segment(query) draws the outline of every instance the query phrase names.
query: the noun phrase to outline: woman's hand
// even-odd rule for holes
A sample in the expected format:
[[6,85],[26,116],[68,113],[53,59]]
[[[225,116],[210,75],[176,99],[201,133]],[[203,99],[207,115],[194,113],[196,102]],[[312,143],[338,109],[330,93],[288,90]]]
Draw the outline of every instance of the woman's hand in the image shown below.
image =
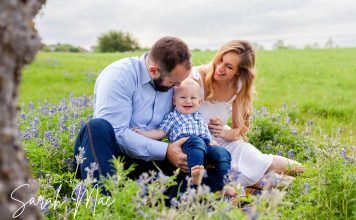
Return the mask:
[[240,136],[237,136],[237,128],[235,129],[227,128],[222,122],[221,118],[217,117],[213,117],[215,118],[211,118],[208,124],[208,127],[210,132],[214,137],[218,137],[223,139],[226,141],[232,141],[237,140],[241,138]]
[[225,130],[226,130],[224,126],[220,117],[214,117],[209,120],[208,127],[211,134],[215,137],[219,137],[225,139]]

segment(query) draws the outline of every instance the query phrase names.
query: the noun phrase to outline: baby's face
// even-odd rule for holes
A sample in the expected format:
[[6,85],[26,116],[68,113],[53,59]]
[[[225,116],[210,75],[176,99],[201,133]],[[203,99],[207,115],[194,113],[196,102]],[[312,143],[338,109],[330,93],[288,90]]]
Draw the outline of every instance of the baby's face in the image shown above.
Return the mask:
[[194,86],[190,86],[190,87],[183,85],[181,85],[179,89],[175,91],[174,99],[174,103],[176,107],[176,108],[180,113],[187,114],[191,114],[197,111],[198,111],[199,108],[202,101],[200,94],[199,88],[197,88]]

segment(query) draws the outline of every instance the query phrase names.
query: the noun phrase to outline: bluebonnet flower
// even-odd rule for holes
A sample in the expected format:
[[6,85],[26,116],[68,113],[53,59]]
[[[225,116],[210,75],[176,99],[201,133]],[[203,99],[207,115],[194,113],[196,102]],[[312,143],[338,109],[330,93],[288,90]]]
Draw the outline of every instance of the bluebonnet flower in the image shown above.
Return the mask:
[[233,168],[232,168],[229,173],[228,176],[229,180],[233,182],[237,182],[239,178],[239,177],[241,174],[241,172]]
[[295,128],[291,128],[291,133],[293,136],[297,136],[298,134],[296,129]]
[[289,125],[290,121],[290,119],[287,115],[287,117],[285,117],[284,121],[286,125]]
[[26,120],[26,114],[25,113],[21,113],[21,116],[20,114],[21,119]]
[[31,102],[29,102],[28,107],[29,112],[30,111],[34,110],[34,104]]
[[31,132],[29,128],[26,128],[22,135],[22,136],[24,140],[28,140],[31,139],[32,135],[31,136]]
[[309,193],[310,188],[310,184],[307,183],[303,185],[304,189],[304,193]]
[[346,151],[344,150],[340,150],[340,154],[344,159],[345,161],[349,161],[352,159],[346,155]]
[[85,184],[81,181],[79,182],[78,183],[74,189],[73,192],[76,196],[77,197],[73,200],[77,201],[75,200],[80,199],[84,197],[86,192],[86,188],[87,188]]
[[83,119],[80,119],[80,127],[84,127],[83,126],[85,123]]
[[266,184],[266,181],[264,180],[260,180],[258,184],[262,189]]
[[288,157],[290,158],[294,158],[294,150],[292,149],[291,148],[288,152]]
[[49,212],[49,203],[43,199],[44,205],[42,203],[38,203],[41,204],[41,211],[44,215],[45,214]]
[[99,165],[95,162],[92,162],[90,165],[90,167],[86,167],[85,170],[87,173],[87,180],[91,181],[89,182],[91,183],[95,183],[97,181],[95,177],[94,179],[94,172],[99,169]]
[[178,208],[180,203],[179,202],[175,197],[171,199],[170,203],[172,208]]
[[44,136],[47,141],[51,141],[52,139],[52,132],[50,131],[46,131],[44,134]]
[[250,219],[253,220],[257,220],[258,214],[257,210],[255,210],[255,207],[251,206],[247,206],[243,208],[243,211],[245,211]]
[[37,125],[40,123],[40,120],[38,116],[35,116],[33,120],[33,122],[36,126]]
[[84,156],[85,152],[84,147],[79,147],[78,149],[79,151],[78,155],[75,155],[77,165],[82,164],[86,158]]
[[166,175],[161,171],[159,171],[157,175],[157,180],[161,183],[166,185],[167,184],[170,182],[170,177]]
[[43,140],[41,139],[37,139],[36,142],[37,146],[41,146],[43,144]]
[[287,109],[287,104],[284,102],[282,106],[283,109]]
[[58,136],[57,135],[52,138],[52,143],[51,141],[52,146],[56,148],[57,149],[59,149],[61,142],[60,144],[60,140]]
[[82,106],[85,107],[88,105],[88,100],[85,96],[83,97]]
[[268,108],[266,107],[261,107],[261,110],[262,114],[266,116],[268,113]]
[[54,106],[52,106],[52,107],[49,111],[50,116],[51,114],[55,114],[57,111],[56,107]]
[[283,152],[280,151],[276,154],[279,156],[283,156]]
[[74,172],[75,171],[74,168],[74,159],[75,158],[71,157],[67,159],[66,158],[65,163],[69,171]]

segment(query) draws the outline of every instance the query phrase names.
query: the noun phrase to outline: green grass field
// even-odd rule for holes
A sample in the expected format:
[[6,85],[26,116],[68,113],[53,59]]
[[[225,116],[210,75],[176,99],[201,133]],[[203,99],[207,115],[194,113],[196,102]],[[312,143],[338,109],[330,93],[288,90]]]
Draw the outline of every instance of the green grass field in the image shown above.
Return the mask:
[[[45,197],[40,204],[45,219],[247,219],[285,219],[356,219],[356,183],[355,178],[356,168],[355,145],[351,135],[356,121],[354,110],[356,106],[354,96],[356,85],[356,49],[332,49],[328,50],[299,50],[259,51],[257,55],[257,67],[258,75],[256,88],[255,111],[251,120],[251,128],[248,135],[249,142],[264,153],[277,154],[300,161],[307,170],[296,178],[289,186],[265,189],[259,194],[240,198],[247,206],[240,202],[234,205],[217,194],[210,193],[203,188],[199,191],[189,190],[175,201],[170,201],[175,208],[166,207],[164,192],[169,184],[174,184],[173,177],[151,173],[137,180],[127,178],[128,171],[123,169],[123,163],[117,160],[114,164],[117,171],[112,177],[105,180],[105,188],[110,192],[112,197],[93,192],[95,180],[90,177],[82,181],[75,178],[74,161],[79,159],[73,157],[73,148],[75,139],[82,124],[91,117],[93,107],[87,97],[92,95],[96,77],[103,68],[112,62],[123,57],[142,54],[142,52],[128,53],[96,54],[40,53],[34,62],[25,68],[20,89],[20,99],[19,103],[22,108],[19,118],[19,133],[31,167],[34,180],[38,183],[38,195]],[[193,63],[197,65],[208,62],[215,52],[193,52]],[[272,175],[267,178],[266,183],[278,185],[280,180]],[[235,174],[228,182],[234,187],[238,187]],[[103,201],[107,201],[116,200],[110,205],[104,205]],[[94,165],[88,170],[96,170]],[[87,189],[86,196],[82,193]]]
[[[312,120],[315,126],[332,135],[335,129],[342,128],[345,136],[349,136],[349,133],[355,130],[356,120],[356,101],[355,97],[356,91],[356,48],[350,49],[291,50],[267,51],[257,51],[257,70],[256,93],[254,105],[257,108],[264,106],[273,112],[285,104],[294,109],[290,117],[298,120],[299,126],[304,126],[308,120]],[[68,98],[71,92],[76,96],[85,94],[92,95],[96,76],[103,68],[112,62],[124,57],[141,55],[142,52],[126,53],[96,54],[46,53],[42,52],[37,55],[35,62],[25,69],[20,89],[20,104],[26,104],[31,101],[36,104],[45,100],[51,103],[57,103],[63,98]],[[193,51],[192,56],[194,65],[208,63],[214,55],[214,51],[200,52]]]

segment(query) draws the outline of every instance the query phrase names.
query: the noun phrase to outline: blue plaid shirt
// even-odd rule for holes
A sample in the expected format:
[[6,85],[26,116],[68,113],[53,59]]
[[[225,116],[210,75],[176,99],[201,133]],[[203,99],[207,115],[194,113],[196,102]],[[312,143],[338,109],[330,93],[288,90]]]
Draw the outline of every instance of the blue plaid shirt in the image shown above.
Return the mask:
[[195,112],[191,114],[183,114],[179,112],[175,107],[173,110],[166,114],[163,120],[159,126],[159,129],[163,130],[164,132],[168,133],[168,138],[169,142],[173,142],[183,137],[188,137],[192,135],[196,135],[206,140],[211,140],[212,138],[207,125],[204,121],[200,113],[199,112]]

